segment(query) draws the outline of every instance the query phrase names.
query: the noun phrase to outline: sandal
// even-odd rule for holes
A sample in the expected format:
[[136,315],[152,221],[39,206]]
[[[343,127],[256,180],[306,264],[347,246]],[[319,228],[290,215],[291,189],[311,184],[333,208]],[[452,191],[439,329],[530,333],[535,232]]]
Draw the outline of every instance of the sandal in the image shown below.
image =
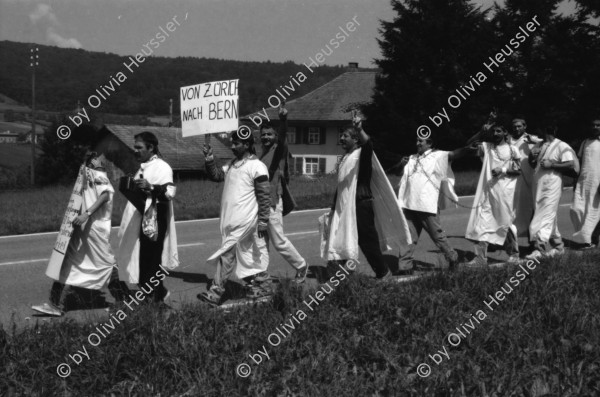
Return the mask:
[[197,298],[214,306],[219,306],[221,302],[221,296],[211,289],[207,290],[209,291],[198,293]]
[[304,283],[307,276],[308,270],[308,265],[305,265],[305,266],[297,270],[296,273],[295,277],[293,281],[298,284],[300,284]]

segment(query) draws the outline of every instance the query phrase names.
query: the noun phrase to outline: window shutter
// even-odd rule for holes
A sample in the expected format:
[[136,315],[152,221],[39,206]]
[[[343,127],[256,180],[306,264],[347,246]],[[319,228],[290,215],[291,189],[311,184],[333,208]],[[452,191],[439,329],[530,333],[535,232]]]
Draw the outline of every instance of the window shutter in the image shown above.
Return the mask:
[[303,164],[303,158],[301,157],[295,157],[294,160],[295,167],[294,168],[294,173],[297,174],[303,174],[303,168],[302,170]]
[[326,142],[326,127],[320,127],[320,144],[325,144]]
[[319,172],[323,174],[326,172],[326,158],[319,158]]
[[303,127],[302,130],[302,143],[305,144],[309,144],[309,140],[308,136],[309,132],[308,133],[309,129],[308,127]]

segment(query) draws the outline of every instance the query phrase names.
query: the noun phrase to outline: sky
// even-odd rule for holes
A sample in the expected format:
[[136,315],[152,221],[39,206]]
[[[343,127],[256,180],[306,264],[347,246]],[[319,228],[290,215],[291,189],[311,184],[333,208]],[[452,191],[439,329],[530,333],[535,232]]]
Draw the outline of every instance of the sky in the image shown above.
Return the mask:
[[[175,57],[180,56],[215,58],[236,60],[308,63],[344,28],[345,41],[321,62],[327,65],[345,65],[349,62],[358,62],[360,67],[374,67],[373,59],[380,57],[380,50],[376,40],[379,36],[380,20],[390,21],[394,16],[389,0],[116,0],[49,0],[45,1],[23,0],[0,0],[0,40],[34,43],[126,55],[138,54],[146,44],[152,47],[155,56]],[[157,45],[148,43],[162,32],[161,28],[170,35]],[[487,8],[493,4],[493,0],[474,0],[473,3]],[[567,1],[560,9],[564,12],[572,12],[575,6]],[[354,19],[356,23],[353,32],[348,31],[347,26]]]

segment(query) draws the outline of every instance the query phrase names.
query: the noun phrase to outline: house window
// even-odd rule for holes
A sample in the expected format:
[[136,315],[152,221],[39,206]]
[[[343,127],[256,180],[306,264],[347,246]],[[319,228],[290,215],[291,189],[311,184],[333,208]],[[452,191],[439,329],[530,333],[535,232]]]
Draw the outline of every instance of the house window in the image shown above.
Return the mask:
[[288,127],[287,132],[287,143],[290,144],[296,144],[296,131],[295,127]]
[[310,175],[318,174],[319,172],[319,159],[317,158],[310,158],[308,157],[304,159],[305,167],[305,174]]
[[316,127],[309,127],[308,132],[308,143],[311,144],[320,144],[320,128]]

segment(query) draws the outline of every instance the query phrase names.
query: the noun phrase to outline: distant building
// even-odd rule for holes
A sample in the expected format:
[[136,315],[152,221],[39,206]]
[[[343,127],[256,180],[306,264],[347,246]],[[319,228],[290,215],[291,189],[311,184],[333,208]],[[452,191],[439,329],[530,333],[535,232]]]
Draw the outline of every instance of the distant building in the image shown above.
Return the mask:
[[[291,171],[297,174],[311,175],[321,173],[328,173],[334,170],[343,153],[339,140],[341,134],[345,128],[351,125],[351,111],[362,105],[370,102],[375,83],[376,71],[359,71],[357,63],[350,63],[348,71],[313,91],[299,98],[287,102],[286,107],[289,111],[288,124],[288,140],[289,148],[294,160],[290,163]],[[278,122],[278,109],[270,108],[266,110],[269,118],[273,121]],[[242,119],[244,123],[255,128],[248,115]]]
[[7,132],[0,132],[0,144],[16,144],[18,141],[19,134],[15,133]]
[[[159,150],[165,161],[169,163],[174,171],[175,176],[199,176],[204,175],[204,167],[205,161],[202,149],[205,142],[205,136],[197,136],[182,138],[181,128],[117,125],[109,124],[103,126],[101,130],[103,137],[93,149],[104,154],[108,161],[107,170],[110,179],[115,180],[126,174],[134,174],[139,168],[139,164],[135,159],[133,150],[134,136],[143,131],[149,131],[156,135],[159,142]],[[210,144],[216,157],[221,161],[231,159],[233,155],[226,140],[212,134]]]

